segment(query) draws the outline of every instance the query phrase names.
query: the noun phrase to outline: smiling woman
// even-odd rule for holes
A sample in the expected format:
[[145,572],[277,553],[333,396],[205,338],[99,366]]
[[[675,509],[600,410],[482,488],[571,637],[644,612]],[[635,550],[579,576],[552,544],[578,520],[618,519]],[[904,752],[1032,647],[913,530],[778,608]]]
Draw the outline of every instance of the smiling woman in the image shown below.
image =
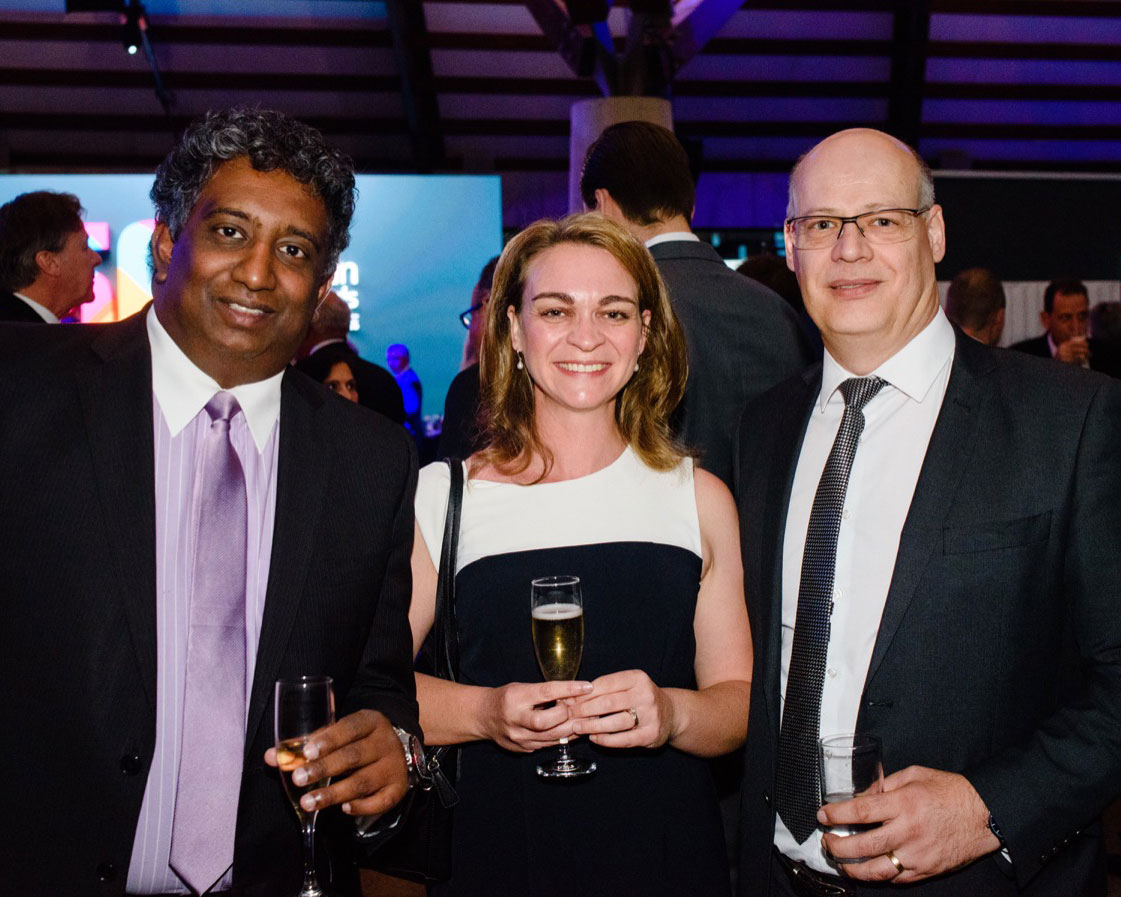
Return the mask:
[[[509,242],[497,265],[481,359],[482,423],[490,443],[468,460],[456,569],[456,614],[463,685],[417,674],[422,725],[430,744],[463,744],[453,845],[453,878],[435,893],[457,895],[685,894],[726,895],[729,889],[721,826],[706,758],[735,749],[744,739],[752,659],[733,502],[722,482],[704,471],[669,436],[668,417],[682,396],[687,370],[683,338],[652,259],[643,245],[604,217],[590,214],[536,223]],[[576,679],[542,682],[531,636],[530,580],[553,575],[578,576],[583,597],[584,643]],[[450,477],[446,464],[422,469],[417,494],[410,621],[417,650],[433,625],[437,565]],[[557,785],[536,771],[560,739],[580,739],[575,753],[596,763],[595,774]]]
[[[647,250],[631,236],[602,216],[591,214],[534,224],[510,241],[496,270],[481,358],[481,430],[489,435],[485,456],[493,465],[521,473],[538,461],[534,476],[547,477],[554,459],[547,435],[541,431],[557,420],[550,410],[550,384],[555,378],[532,347],[527,377],[518,368],[523,329],[528,328],[532,339],[562,338],[568,357],[555,356],[552,361],[605,364],[610,354],[613,368],[596,387],[600,415],[583,418],[583,427],[595,419],[610,452],[630,443],[649,466],[664,470],[678,463],[684,452],[670,437],[668,418],[683,396],[688,369],[685,341],[663,284]],[[621,352],[634,355],[628,365],[623,365]],[[590,377],[574,378],[590,389]],[[633,347],[620,345],[634,339]]]

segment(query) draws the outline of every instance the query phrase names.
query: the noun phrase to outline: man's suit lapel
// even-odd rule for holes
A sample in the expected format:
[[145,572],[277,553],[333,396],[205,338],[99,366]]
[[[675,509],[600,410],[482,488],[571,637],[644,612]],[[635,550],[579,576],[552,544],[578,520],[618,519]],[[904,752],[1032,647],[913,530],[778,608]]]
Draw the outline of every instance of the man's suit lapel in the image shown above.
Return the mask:
[[317,394],[313,383],[302,375],[289,371],[283,377],[278,456],[276,514],[266,599],[250,700],[246,742],[247,750],[252,743],[270,699],[279,668],[288,646],[312,556],[317,531],[315,526],[326,489],[328,466],[323,455],[329,450],[316,417],[324,398]]
[[102,362],[77,375],[77,384],[87,429],[97,490],[103,509],[110,559],[120,580],[131,642],[137,655],[141,684],[154,709],[156,676],[156,569],[153,411],[150,346],[147,339],[145,313],[140,313],[119,324],[106,326],[90,346]]
[[896,561],[869,668],[866,683],[871,680],[887,652],[914,596],[916,589],[933,552],[941,546],[939,535],[952,505],[952,500],[973,450],[985,396],[984,378],[994,367],[992,360],[981,348],[955,328],[957,344],[950,377],[939,415],[932,434],[901,535]]
[[787,399],[791,409],[797,409],[797,413],[777,415],[774,425],[765,507],[769,510],[764,519],[762,537],[761,582],[768,585],[770,599],[757,604],[764,618],[759,621],[761,632],[765,633],[764,643],[765,649],[764,666],[768,684],[774,685],[765,689],[767,707],[776,733],[780,722],[780,690],[783,557],[785,527],[794,476],[805,432],[821,383],[821,365],[817,364],[804,373]]

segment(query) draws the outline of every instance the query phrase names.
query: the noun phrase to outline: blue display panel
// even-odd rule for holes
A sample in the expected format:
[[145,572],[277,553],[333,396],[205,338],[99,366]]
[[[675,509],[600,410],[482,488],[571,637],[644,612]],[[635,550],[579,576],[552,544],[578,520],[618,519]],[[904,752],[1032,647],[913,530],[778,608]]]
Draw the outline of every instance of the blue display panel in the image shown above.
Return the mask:
[[[424,414],[440,414],[448,383],[459,369],[466,333],[457,316],[470,305],[471,292],[482,265],[502,248],[501,180],[496,176],[358,175],[359,196],[351,230],[351,240],[335,274],[335,290],[352,305],[352,340],[363,357],[385,366],[386,347],[399,342],[409,346],[413,366],[424,386]],[[0,175],[0,204],[27,190],[51,190],[75,193],[83,203],[91,245],[106,257],[96,275],[95,302],[83,307],[82,321],[109,321],[132,314],[151,298],[146,259],[153,213],[149,197],[152,175]]]

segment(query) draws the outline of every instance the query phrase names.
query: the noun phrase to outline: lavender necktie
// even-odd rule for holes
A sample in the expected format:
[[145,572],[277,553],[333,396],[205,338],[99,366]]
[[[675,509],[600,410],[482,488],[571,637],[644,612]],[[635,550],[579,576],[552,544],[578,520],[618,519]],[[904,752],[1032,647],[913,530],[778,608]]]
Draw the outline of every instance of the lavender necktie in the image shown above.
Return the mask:
[[204,440],[194,495],[198,524],[193,584],[190,604],[182,742],[169,863],[179,877],[199,895],[214,885],[232,864],[244,745],[245,709],[245,614],[247,505],[244,472],[230,439],[230,420],[241,410],[234,395],[219,391],[205,408],[212,421]]
[[879,377],[849,378],[838,386],[846,405],[838,431],[817,488],[811,510],[803,556],[795,626],[780,731],[775,806],[783,822],[800,845],[817,829],[816,813],[822,802],[818,756],[821,701],[830,629],[838,537],[852,463],[865,422],[862,409],[886,383]]

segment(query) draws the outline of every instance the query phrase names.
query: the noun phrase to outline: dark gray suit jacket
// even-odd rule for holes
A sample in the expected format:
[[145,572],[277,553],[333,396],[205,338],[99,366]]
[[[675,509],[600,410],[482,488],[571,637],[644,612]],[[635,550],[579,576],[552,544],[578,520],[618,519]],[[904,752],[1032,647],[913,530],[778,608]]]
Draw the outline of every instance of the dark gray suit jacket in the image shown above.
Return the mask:
[[701,465],[731,486],[733,466],[732,446],[735,430],[745,403],[804,368],[811,362],[811,353],[794,310],[773,291],[729,269],[710,244],[677,239],[654,245],[650,250],[669,291],[673,308],[681,323],[688,343],[690,372],[685,398],[674,417],[674,430],[686,444],[701,451]]
[[[0,327],[0,581],[4,596],[0,662],[6,697],[0,737],[19,746],[20,772],[9,784],[20,820],[2,840],[6,895],[122,894],[154,745],[156,662],[156,523],[150,353],[143,312],[119,324],[32,328]],[[264,765],[263,754],[273,741],[272,694],[276,678],[322,673],[334,677],[340,715],[364,707],[380,710],[398,725],[419,732],[407,619],[416,459],[404,430],[289,370],[282,383],[275,528],[270,573],[249,709],[235,848],[233,883],[257,896],[296,892],[300,878],[299,828],[275,770]],[[323,856],[341,893],[356,893],[357,876],[348,856],[353,826],[335,810],[321,814]]]
[[0,290],[0,322],[27,323],[46,323],[29,305],[12,293],[4,290]]
[[[1090,369],[1104,373],[1121,379],[1121,350],[1115,345],[1103,340],[1088,338],[1090,354]],[[1021,341],[1010,346],[1011,349],[1044,358],[1052,359],[1046,333],[1038,337]]]
[[[905,890],[926,897],[1025,894],[1053,897],[1106,893],[1097,816],[1121,788],[1121,385],[1104,376],[981,345],[959,333],[950,379],[901,536],[897,560],[863,692],[856,728],[882,737],[886,773],[914,764],[965,774],[997,818],[1012,857],[1011,871],[993,854],[955,873]],[[756,655],[742,799],[741,895],[765,895],[775,815],[772,804],[780,711],[780,643],[782,547],[790,488],[810,409],[821,385],[819,365],[772,390],[748,408],[738,433],[737,484],[745,578]]]

